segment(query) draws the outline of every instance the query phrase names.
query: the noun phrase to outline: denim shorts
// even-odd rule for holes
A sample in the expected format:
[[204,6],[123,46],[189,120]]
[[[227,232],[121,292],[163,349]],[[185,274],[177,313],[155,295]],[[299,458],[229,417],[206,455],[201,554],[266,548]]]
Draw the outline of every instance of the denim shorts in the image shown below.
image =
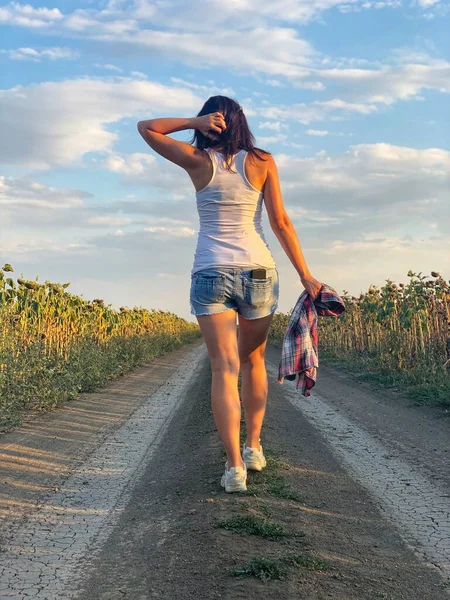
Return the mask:
[[233,309],[245,318],[250,319],[255,319],[267,316],[277,310],[279,295],[279,281],[277,268],[266,269],[266,279],[251,279],[250,274],[252,268],[242,267],[223,267],[219,266],[200,270],[191,275],[190,299],[191,313],[196,316],[217,314],[229,309]]

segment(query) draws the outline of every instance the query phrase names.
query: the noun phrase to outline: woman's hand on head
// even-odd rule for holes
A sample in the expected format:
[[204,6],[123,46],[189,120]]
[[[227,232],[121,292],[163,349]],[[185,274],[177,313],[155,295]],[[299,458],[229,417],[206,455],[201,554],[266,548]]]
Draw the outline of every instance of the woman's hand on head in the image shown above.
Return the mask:
[[301,281],[305,289],[314,301],[318,295],[323,284],[311,275],[301,277]]
[[214,112],[196,118],[195,128],[199,130],[203,135],[216,139],[218,138],[218,134],[222,133],[226,129],[226,125],[224,117],[221,112]]

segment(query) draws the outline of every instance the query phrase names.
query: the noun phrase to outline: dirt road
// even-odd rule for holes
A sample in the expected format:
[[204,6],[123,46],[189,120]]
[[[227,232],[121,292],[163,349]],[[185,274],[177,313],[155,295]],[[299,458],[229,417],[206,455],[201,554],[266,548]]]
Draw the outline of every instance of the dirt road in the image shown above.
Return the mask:
[[[450,418],[438,409],[412,407],[385,392],[380,393],[327,365],[320,366],[318,382],[308,400],[295,391],[294,382],[275,383],[280,349],[270,346],[266,355],[269,378],[269,406],[262,441],[270,461],[262,474],[250,473],[248,495],[225,494],[218,484],[225,463],[210,409],[210,367],[204,343],[200,339],[109,385],[98,394],[85,394],[62,409],[36,417],[23,426],[0,437],[0,599],[142,600],[147,599],[233,599],[438,600],[449,599],[450,559],[450,501],[449,462]],[[233,575],[232,569],[241,569],[254,557],[260,557],[254,565],[270,567],[271,580]]]

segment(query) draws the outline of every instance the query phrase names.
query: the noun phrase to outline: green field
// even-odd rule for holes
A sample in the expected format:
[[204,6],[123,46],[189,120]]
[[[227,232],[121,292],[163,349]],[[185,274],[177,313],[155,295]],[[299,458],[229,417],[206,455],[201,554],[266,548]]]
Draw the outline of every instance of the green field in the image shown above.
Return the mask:
[[0,271],[0,430],[19,424],[24,411],[50,409],[82,392],[91,392],[97,390],[113,379],[201,335],[198,326],[168,312],[138,308],[114,310],[101,299],[88,301],[67,291],[68,283],[60,284],[48,282],[43,284],[18,278],[16,283],[9,275],[14,270],[8,263]]
[[[367,292],[355,298],[346,292],[342,295],[346,308],[345,312],[337,317],[319,317],[318,329],[319,339],[319,359],[329,360],[356,374],[359,378],[371,381],[378,386],[389,387],[399,391],[415,402],[448,407],[450,403],[450,284],[435,271],[428,277],[408,271],[408,282],[397,284],[389,280],[380,288],[371,285]],[[272,322],[269,340],[275,343],[281,342],[291,314],[276,313]]]

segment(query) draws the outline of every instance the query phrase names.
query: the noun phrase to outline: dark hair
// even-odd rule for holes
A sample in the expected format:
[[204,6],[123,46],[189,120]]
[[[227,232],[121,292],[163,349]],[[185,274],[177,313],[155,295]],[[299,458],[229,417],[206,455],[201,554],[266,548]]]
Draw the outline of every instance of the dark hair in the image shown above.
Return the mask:
[[190,143],[201,149],[221,147],[224,155],[227,169],[231,171],[229,163],[229,159],[241,149],[245,149],[248,153],[256,156],[264,160],[267,160],[257,152],[267,152],[254,146],[255,139],[249,128],[247,121],[242,108],[239,103],[232,99],[225,96],[218,95],[216,96],[211,96],[204,104],[197,116],[201,116],[218,111],[222,113],[224,117],[226,125],[226,129],[221,133],[215,132],[218,137],[216,139],[203,135],[199,130],[195,130]]

